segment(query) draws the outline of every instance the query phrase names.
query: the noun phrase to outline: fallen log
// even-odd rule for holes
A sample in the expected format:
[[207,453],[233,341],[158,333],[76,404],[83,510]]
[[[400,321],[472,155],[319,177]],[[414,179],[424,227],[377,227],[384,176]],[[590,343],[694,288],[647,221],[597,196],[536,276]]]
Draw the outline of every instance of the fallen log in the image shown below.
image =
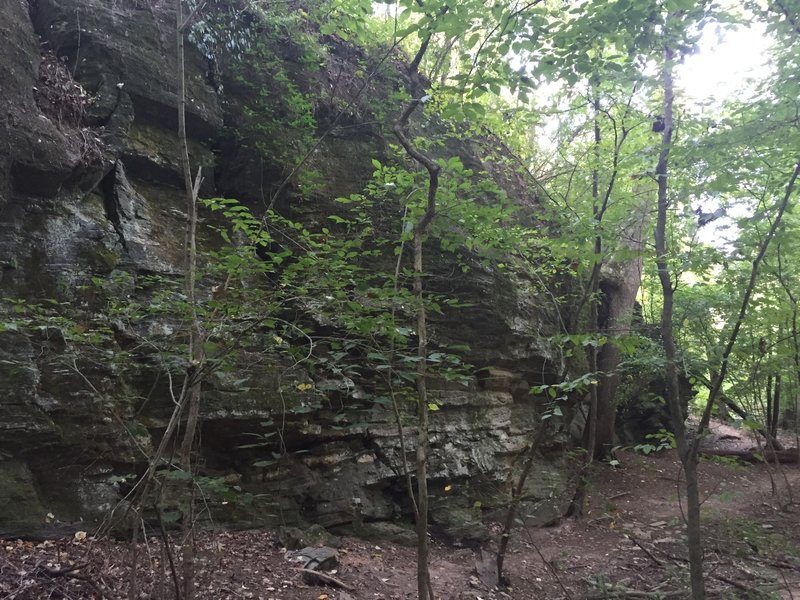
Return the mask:
[[[746,421],[753,421],[750,415],[722,392],[720,392],[718,399],[743,420]],[[783,451],[784,449],[780,441],[769,434],[762,426],[754,430],[771,443],[774,448],[779,451]],[[713,388],[713,383],[702,375],[694,374],[695,379],[710,390]]]
[[762,463],[766,461],[773,463],[777,461],[782,464],[798,464],[798,450],[794,448],[779,450],[766,450],[762,451],[754,450],[739,450],[719,449],[701,450],[700,454],[708,456],[733,457],[751,463]]
[[317,579],[349,591],[355,591],[355,588],[337,578],[322,572],[310,569],[303,568],[299,570],[304,576],[308,576],[311,581]]

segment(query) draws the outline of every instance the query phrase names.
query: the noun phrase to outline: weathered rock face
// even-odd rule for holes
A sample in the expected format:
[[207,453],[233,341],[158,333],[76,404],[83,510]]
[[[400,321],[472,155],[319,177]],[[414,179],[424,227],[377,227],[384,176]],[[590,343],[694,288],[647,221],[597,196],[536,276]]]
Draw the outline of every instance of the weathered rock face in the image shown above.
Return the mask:
[[[0,34],[6,42],[0,69],[0,117],[6,144],[0,144],[0,287],[4,311],[13,311],[11,298],[61,301],[86,314],[88,328],[95,299],[88,283],[94,278],[119,282],[110,288],[120,302],[137,292],[118,274],[177,276],[182,273],[185,211],[177,158],[174,15],[164,3],[135,0],[0,0]],[[112,359],[130,340],[72,355],[55,321],[32,332],[0,331],[0,534],[35,533],[81,521],[96,525],[119,503],[162,433],[172,404],[167,378],[144,354],[133,368]],[[318,523],[331,527],[353,522],[356,506],[364,521],[393,520],[408,515],[400,440],[391,411],[362,401],[286,416],[282,437],[287,452],[270,464],[253,465],[266,454],[263,449],[241,449],[268,419],[281,419],[280,365],[261,364],[255,390],[217,381],[207,393],[202,424],[204,475],[218,477],[239,495],[234,501],[209,498],[214,520],[244,525]],[[553,359],[540,341],[551,330],[550,319],[527,284],[478,268],[450,285],[449,294],[471,303],[471,307],[433,320],[434,343],[470,343],[468,360],[484,371],[466,387],[433,383],[432,397],[442,408],[431,416],[433,521],[452,535],[475,538],[481,511],[504,504],[509,476],[538,422],[536,402],[527,390],[553,372]],[[205,169],[204,195],[222,193],[258,203],[286,166],[261,164],[232,141],[222,122],[235,126],[247,98],[236,96],[236,85],[223,86],[224,96],[208,83],[206,59],[195,50],[187,55],[188,119],[192,163]],[[359,192],[372,172],[370,159],[384,152],[387,143],[356,107],[335,133],[326,138],[309,163],[325,180],[304,200],[284,201],[286,210],[311,223],[321,221],[333,197]],[[565,479],[555,449],[532,476],[528,496],[550,511]],[[78,119],[59,114],[40,100],[40,67],[81,84],[46,91],[77,111]],[[354,51],[332,42],[328,66],[301,85],[330,87]],[[316,113],[322,130],[337,111],[332,92],[328,103],[320,93]],[[408,462],[413,462],[413,411],[405,406]],[[376,88],[402,87],[400,76],[376,82]],[[431,268],[433,273],[450,271],[444,255]]]

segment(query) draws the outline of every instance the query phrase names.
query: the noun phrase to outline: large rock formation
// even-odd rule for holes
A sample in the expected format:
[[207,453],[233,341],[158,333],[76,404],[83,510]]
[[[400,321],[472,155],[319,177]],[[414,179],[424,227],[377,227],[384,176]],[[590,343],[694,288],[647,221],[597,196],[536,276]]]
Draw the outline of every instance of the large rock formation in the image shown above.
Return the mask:
[[[6,42],[0,69],[0,114],[5,142],[0,147],[0,295],[8,324],[16,302],[68,302],[76,315],[96,310],[96,279],[121,303],[138,292],[120,274],[174,277],[182,274],[185,216],[177,156],[174,15],[165,3],[135,0],[0,0],[0,34]],[[120,354],[131,345],[118,330],[76,356],[70,353],[59,321],[44,320],[39,328],[0,328],[0,533],[40,533],[53,526],[100,522],[121,500],[164,429],[172,404],[166,375],[144,355]],[[288,392],[279,390],[283,365],[266,362],[245,390],[221,380],[206,395],[202,429],[204,474],[232,493],[208,498],[214,520],[246,525],[319,523],[330,527],[351,523],[356,505],[366,522],[408,517],[398,431],[390,410],[355,399],[334,410],[329,405],[306,414],[281,414]],[[432,415],[433,522],[454,536],[471,536],[481,511],[504,504],[508,479],[539,421],[535,399],[527,391],[555,370],[544,339],[553,326],[530,284],[483,268],[450,284],[449,293],[471,305],[434,319],[434,343],[459,341],[473,346],[466,358],[483,371],[466,386],[434,382],[432,395],[442,408]],[[319,132],[336,125],[307,163],[322,177],[311,194],[282,194],[281,210],[311,224],[321,222],[334,197],[359,192],[373,171],[370,159],[384,154],[387,142],[369,106],[390,90],[403,88],[402,77],[390,63],[358,102],[348,105],[348,87],[335,82],[354,77],[363,55],[339,40],[328,39],[328,63],[311,76],[294,64],[291,39],[280,43],[297,88],[316,91],[314,113]],[[257,206],[265,190],[274,190],[290,165],[266,163],[242,146],[229,130],[240,125],[250,93],[233,79],[222,82],[209,73],[209,60],[190,43],[187,57],[188,117],[192,164],[205,167],[204,195],[227,194]],[[551,504],[566,480],[555,451],[539,465],[529,487],[531,501]],[[285,418],[283,437],[286,453],[270,463],[268,448],[239,448],[263,430],[262,421]],[[464,161],[489,170],[466,145],[457,149]],[[448,274],[447,254],[440,254],[431,271]],[[345,104],[350,107],[345,119],[334,118]],[[404,406],[412,438],[414,418]]]

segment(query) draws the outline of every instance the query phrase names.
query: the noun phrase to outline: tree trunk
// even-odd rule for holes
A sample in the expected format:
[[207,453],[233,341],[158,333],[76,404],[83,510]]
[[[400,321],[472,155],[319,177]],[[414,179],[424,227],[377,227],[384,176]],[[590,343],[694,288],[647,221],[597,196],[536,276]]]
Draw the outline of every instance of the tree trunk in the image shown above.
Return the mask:
[[[601,207],[599,201],[599,165],[601,153],[600,104],[597,86],[593,82],[594,136],[594,150],[595,164],[592,173],[592,201],[593,221],[597,231],[595,232],[593,253],[594,262],[590,281],[589,304],[588,333],[593,336],[597,336],[599,332],[599,311],[600,273],[602,265],[603,239],[599,228],[603,217],[605,206]],[[591,385],[589,389],[590,399],[590,408],[585,447],[587,453],[586,460],[586,469],[588,469],[594,459],[597,445],[598,399],[598,385]],[[590,344],[589,349],[589,370],[596,378],[598,375],[598,344]],[[578,501],[577,514],[581,514],[587,474],[585,472],[578,484],[580,492],[575,494]]]
[[772,410],[769,423],[769,429],[773,440],[777,438],[780,413],[782,384],[782,377],[780,373],[775,375],[773,393],[772,406]]
[[[429,175],[426,210],[414,225],[413,237],[414,255],[414,278],[413,289],[416,302],[418,347],[417,352],[418,359],[416,377],[418,408],[418,440],[416,457],[417,475],[417,503],[418,507],[417,524],[417,579],[419,600],[434,600],[430,579],[428,561],[429,554],[428,539],[428,500],[427,473],[429,442],[429,414],[427,388],[427,324],[424,300],[423,272],[423,241],[436,212],[440,167],[435,161],[417,149],[405,133],[410,117],[421,104],[421,99],[414,98],[406,107],[393,128],[396,137],[408,155],[427,170]],[[422,93],[418,70],[432,37],[428,35],[423,41],[408,69],[414,95]]]
[[606,344],[600,351],[598,355],[597,366],[600,373],[598,387],[598,407],[596,445],[595,455],[597,459],[602,459],[610,455],[614,442],[617,404],[614,398],[619,385],[619,376],[615,371],[619,365],[620,359],[619,350],[612,344]]
[[[187,417],[178,455],[182,468],[189,474],[193,473],[192,453],[199,422],[201,391],[201,381],[200,370],[204,361],[203,336],[196,308],[195,286],[197,262],[196,241],[197,217],[197,201],[201,179],[200,169],[193,184],[185,120],[186,94],[184,44],[184,31],[187,23],[184,19],[181,0],[175,0],[176,20],[176,36],[178,71],[178,135],[180,147],[180,161],[184,182],[187,216],[185,251],[185,267],[184,288],[187,300],[189,338],[187,356],[189,363],[185,377]],[[184,540],[182,544],[184,585],[183,600],[191,600],[194,596],[194,479],[189,477],[182,519]]]
[[668,163],[673,131],[673,66],[674,58],[672,48],[665,45],[663,71],[662,69],[664,127],[656,174],[658,185],[658,200],[657,223],[655,236],[657,269],[663,296],[663,304],[661,320],[661,335],[665,350],[667,387],[666,394],[675,433],[678,452],[683,466],[686,482],[687,518],[687,529],[691,592],[693,600],[705,600],[706,596],[703,572],[702,542],[700,528],[700,502],[697,475],[697,455],[688,442],[679,395],[679,386],[673,328],[674,287],[668,264],[668,253],[666,245],[666,231],[669,202],[668,187]]
[[678,396],[677,373],[672,323],[674,289],[667,261],[666,230],[668,199],[668,160],[672,136],[673,81],[672,76],[674,58],[672,48],[665,44],[663,75],[664,99],[664,128],[661,151],[656,170],[658,185],[658,218],[656,230],[656,248],[658,273],[664,297],[661,327],[667,365],[667,398],[675,431],[677,446],[686,476],[687,510],[687,528],[692,596],[693,600],[706,600],[702,566],[702,551],[700,529],[700,506],[697,476],[697,459],[702,436],[709,424],[713,409],[722,392],[722,387],[728,372],[730,356],[735,346],[755,290],[760,268],[771,242],[779,228],[800,174],[800,161],[797,162],[786,186],[783,196],[776,209],[767,232],[759,244],[757,253],[752,263],[749,280],[743,294],[739,310],[721,355],[719,372],[712,383],[709,395],[695,435],[690,443],[687,438]]
[[[624,261],[611,261],[604,267],[600,287],[602,291],[604,312],[599,324],[599,331],[611,336],[624,336],[630,332],[634,309],[641,282],[643,264],[644,230],[649,218],[648,207],[643,205],[638,207],[622,233],[622,247],[635,253],[636,258]],[[600,373],[598,389],[598,410],[596,448],[596,457],[603,458],[608,455],[614,444],[617,405],[615,396],[619,385],[619,375],[617,371],[621,358],[619,348],[614,343],[606,343],[598,353],[597,366]]]
[[[589,281],[588,297],[589,309],[587,328],[589,335],[596,336],[598,332],[598,298],[603,246],[601,234],[599,228],[605,208],[600,206],[599,179],[599,164],[601,152],[600,103],[596,84],[592,82],[594,117],[594,143],[593,150],[595,163],[592,172],[592,203],[593,223],[596,228],[593,247],[593,265]],[[586,493],[588,473],[595,457],[598,415],[598,385],[589,385],[589,411],[584,433],[583,445],[586,452],[571,503],[566,512],[567,516],[581,517]],[[588,370],[596,378],[598,370],[598,348],[596,343],[588,345]]]
[[178,135],[180,146],[180,162],[182,170],[187,213],[187,219],[185,249],[185,271],[184,287],[188,308],[189,334],[187,380],[187,420],[179,455],[184,467],[189,466],[191,450],[198,425],[201,383],[201,378],[196,374],[203,361],[203,335],[196,308],[195,285],[197,265],[196,237],[197,221],[197,201],[202,174],[198,168],[197,178],[193,183],[188,148],[185,115],[186,102],[185,97],[184,22],[181,0],[176,0],[176,36],[178,56]]
[[[613,122],[614,146],[610,176],[601,194],[599,168],[602,138],[600,124],[601,107],[597,90],[593,87],[594,126],[594,157],[596,166],[592,172],[592,206],[595,231],[593,254],[594,262],[590,278],[588,293],[590,305],[587,331],[598,338],[601,334],[616,335],[627,332],[641,278],[641,257],[627,263],[605,262],[603,258],[604,246],[600,228],[617,181],[621,152],[629,131],[625,126],[625,115],[619,123]],[[593,460],[605,457],[613,444],[616,409],[615,396],[618,385],[618,376],[616,372],[619,362],[619,351],[612,343],[589,346],[589,370],[596,376],[597,384],[590,387],[590,412],[584,436],[584,445]],[[626,225],[625,230],[620,236],[620,245],[638,251],[642,249],[642,237],[646,211]],[[573,502],[570,512],[577,508]],[[620,275],[614,273],[621,270]],[[580,488],[576,496],[581,494]]]
[[428,597],[429,575],[428,563],[429,559],[428,537],[428,499],[427,472],[429,445],[429,414],[426,375],[427,367],[427,326],[422,283],[423,269],[423,240],[424,230],[417,226],[414,233],[414,271],[415,277],[413,286],[417,305],[418,360],[417,364],[418,420],[418,441],[416,458],[418,515],[417,524],[418,598],[422,600]]

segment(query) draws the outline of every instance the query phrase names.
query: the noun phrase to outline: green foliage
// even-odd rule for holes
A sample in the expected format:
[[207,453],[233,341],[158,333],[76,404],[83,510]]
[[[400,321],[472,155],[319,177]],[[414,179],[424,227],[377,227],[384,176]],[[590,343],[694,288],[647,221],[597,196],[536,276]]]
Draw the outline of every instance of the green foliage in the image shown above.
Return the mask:
[[[385,133],[409,99],[408,83],[394,73],[398,62],[407,62],[424,40],[430,45],[421,65],[423,119],[408,129],[414,145],[434,157],[441,170],[435,219],[425,245],[463,273],[501,274],[557,317],[561,331],[528,332],[553,353],[555,377],[530,389],[542,402],[541,420],[560,418],[608,375],[587,366],[593,353],[613,347],[622,357],[614,373],[631,386],[664,372],[665,360],[658,337],[600,330],[589,322],[589,307],[603,300],[591,285],[617,263],[644,261],[641,330],[656,323],[661,309],[651,246],[631,243],[638,225],[647,237],[656,184],[652,171],[661,148],[651,126],[661,93],[651,74],[667,41],[685,55],[692,53],[705,21],[732,22],[712,4],[678,0],[595,0],[567,7],[545,2],[410,0],[377,6],[367,0],[337,0],[313,5],[212,2],[189,35],[210,61],[217,87],[244,101],[229,108],[237,145],[284,180],[320,137],[317,109],[322,103],[360,117],[358,110],[313,80],[335,45],[356,56],[344,87],[382,81],[383,98],[365,98],[376,129]],[[212,242],[201,254],[197,304],[188,304],[180,277],[128,272],[110,260],[111,274],[91,274],[78,288],[80,304],[48,299],[3,298],[0,335],[29,335],[68,365],[86,355],[122,380],[147,366],[174,377],[186,373],[187,322],[194,317],[202,324],[210,387],[249,396],[258,393],[264,371],[279,373],[277,409],[301,420],[314,411],[332,428],[348,425],[333,403],[356,402],[383,412],[397,402],[413,405],[418,362],[423,361],[432,377],[466,386],[473,375],[465,347],[430,347],[427,356],[416,355],[414,276],[408,254],[414,226],[427,207],[427,174],[391,145],[361,159],[375,169],[363,190],[337,199],[337,210],[315,225],[276,211],[267,196],[261,214],[232,198],[207,199]],[[718,372],[757,250],[797,160],[798,43],[787,18],[757,13],[780,43],[774,53],[775,72],[751,98],[738,98],[703,114],[689,106],[676,106],[679,133],[670,149],[670,224],[667,262],[676,288],[675,323],[682,369],[696,384]],[[765,417],[766,383],[783,374],[783,396],[795,403],[800,389],[798,315],[800,217],[792,207],[768,254],[737,346],[727,360],[731,376],[723,390],[758,419]],[[269,421],[240,448],[260,454],[255,466],[266,469],[285,453],[277,425]],[[724,240],[705,241],[695,210],[718,206],[730,211]],[[425,309],[435,315],[462,310],[470,299],[426,291]],[[635,448],[647,454],[675,446],[674,436],[663,429]],[[304,201],[320,174],[301,168],[299,193]],[[211,479],[201,483],[223,497],[229,488]],[[373,67],[378,54],[388,57],[380,78]],[[179,480],[187,475],[173,470],[166,478]]]
[[278,4],[266,10],[253,3],[234,2],[208,8],[202,12],[202,18],[193,25],[189,36],[208,58],[215,71],[215,83],[231,97],[245,99],[228,110],[238,118],[234,129],[238,144],[261,157],[266,165],[292,165],[310,148],[317,125],[314,115],[314,92],[302,88],[298,83],[325,63],[327,52],[310,22],[308,13],[289,4]]
[[676,442],[674,433],[661,428],[658,432],[645,435],[645,438],[651,442],[635,445],[633,449],[646,455],[659,452],[668,449],[672,449],[676,447]]
[[373,3],[369,0],[334,0],[323,4],[317,8],[318,14],[314,16],[321,22],[320,32],[325,35],[335,35],[346,41],[363,47],[375,42],[372,28],[368,25],[373,13]]
[[[519,247],[525,232],[514,224],[514,215],[517,209],[493,180],[484,174],[476,174],[473,170],[465,168],[459,156],[437,160],[442,170],[437,209],[439,217],[432,228],[432,233],[442,250],[451,254],[464,272],[470,270],[470,262],[476,262],[486,267],[508,258],[508,252]],[[411,241],[414,225],[424,210],[427,200],[425,193],[424,174],[418,171],[412,172],[400,166],[384,165],[373,159],[376,169],[364,195],[338,200],[343,203],[368,202],[372,205],[379,203],[395,203],[404,211],[400,243]],[[401,247],[395,246],[395,254],[399,253]]]

